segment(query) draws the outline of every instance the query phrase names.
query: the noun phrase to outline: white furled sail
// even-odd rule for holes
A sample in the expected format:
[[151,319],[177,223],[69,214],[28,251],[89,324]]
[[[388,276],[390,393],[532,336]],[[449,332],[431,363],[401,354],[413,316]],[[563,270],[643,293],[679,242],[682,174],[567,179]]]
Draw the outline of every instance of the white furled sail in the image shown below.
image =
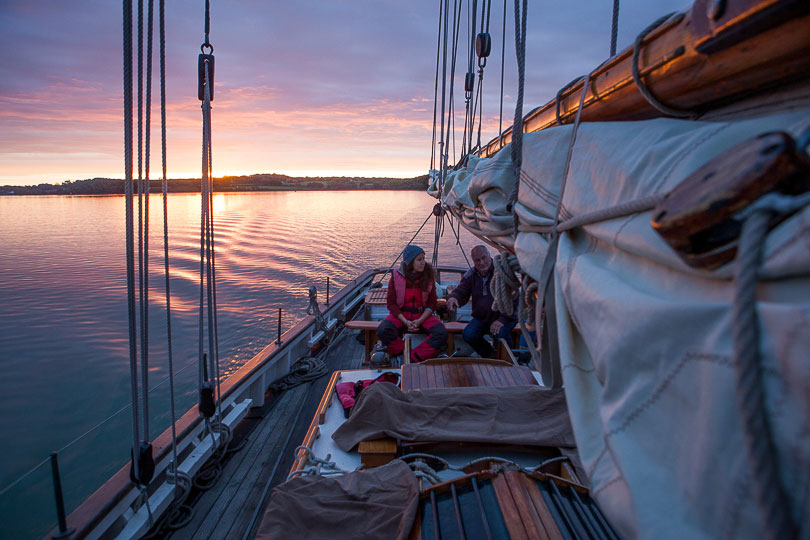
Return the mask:
[[[754,491],[759,471],[747,455],[742,412],[738,405],[733,335],[734,259],[712,270],[692,268],[651,227],[652,209],[561,231],[552,275],[561,371],[575,437],[596,500],[614,525],[627,538],[760,538],[766,534],[766,521]],[[579,126],[560,212],[560,222],[641,199],[664,196],[706,163],[739,143],[768,132],[783,131],[797,137],[810,127],[810,109],[806,96],[766,114],[761,112],[707,121],[660,119],[631,122],[584,123]],[[765,238],[756,294],[762,386],[780,482],[800,537],[808,537],[810,460],[810,209],[805,196],[802,206],[770,231]],[[441,199],[469,230],[503,248],[514,250],[523,272],[539,282],[548,247],[548,235],[540,233],[554,224],[572,124],[525,135],[517,211],[520,229],[516,235],[507,202],[515,182],[508,146],[487,160],[471,157],[466,168],[448,174]]]

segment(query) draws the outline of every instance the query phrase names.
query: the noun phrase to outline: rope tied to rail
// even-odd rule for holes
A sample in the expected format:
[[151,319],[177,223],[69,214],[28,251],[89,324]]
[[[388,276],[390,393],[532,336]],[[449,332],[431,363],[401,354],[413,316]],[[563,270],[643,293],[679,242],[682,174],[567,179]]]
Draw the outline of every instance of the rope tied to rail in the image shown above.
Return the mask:
[[739,239],[734,280],[735,290],[733,309],[733,325],[736,379],[737,383],[737,403],[742,415],[747,454],[755,473],[754,481],[757,500],[764,517],[766,534],[771,539],[796,537],[797,531],[790,510],[789,500],[780,477],[778,454],[774,445],[773,434],[766,411],[763,371],[759,348],[760,344],[756,294],[757,276],[761,263],[763,248],[769,224],[775,216],[790,214],[810,203],[810,193],[795,197],[772,193],[763,197],[746,210]]

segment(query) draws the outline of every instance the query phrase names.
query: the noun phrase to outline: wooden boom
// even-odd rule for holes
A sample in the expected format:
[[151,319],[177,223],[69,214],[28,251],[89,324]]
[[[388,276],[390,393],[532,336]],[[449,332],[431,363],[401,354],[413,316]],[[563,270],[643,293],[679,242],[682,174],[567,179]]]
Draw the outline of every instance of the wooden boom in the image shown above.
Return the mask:
[[[810,2],[803,0],[697,0],[690,10],[673,16],[652,31],[641,41],[638,62],[642,82],[658,100],[678,110],[704,111],[773,87],[810,77]],[[646,100],[633,78],[634,47],[630,46],[592,71],[581,117],[582,121],[638,120],[666,116]],[[523,132],[531,132],[566,123],[572,123],[579,107],[583,83],[582,78],[559,93],[559,97],[528,113],[524,120]],[[511,127],[500,138],[493,139],[476,153],[482,157],[490,157],[513,139]]]

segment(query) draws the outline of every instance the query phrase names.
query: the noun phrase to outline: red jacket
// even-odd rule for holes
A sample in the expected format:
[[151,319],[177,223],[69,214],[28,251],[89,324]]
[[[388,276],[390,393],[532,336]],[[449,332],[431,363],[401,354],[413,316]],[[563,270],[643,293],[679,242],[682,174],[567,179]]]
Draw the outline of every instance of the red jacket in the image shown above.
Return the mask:
[[[396,268],[392,273],[392,277],[389,281],[387,296],[387,305],[390,315],[397,317],[401,313],[405,303],[405,288],[421,288],[420,284],[406,279]],[[435,312],[437,301],[437,297],[435,284],[432,280],[428,290],[422,290],[422,304],[421,308],[429,308]]]

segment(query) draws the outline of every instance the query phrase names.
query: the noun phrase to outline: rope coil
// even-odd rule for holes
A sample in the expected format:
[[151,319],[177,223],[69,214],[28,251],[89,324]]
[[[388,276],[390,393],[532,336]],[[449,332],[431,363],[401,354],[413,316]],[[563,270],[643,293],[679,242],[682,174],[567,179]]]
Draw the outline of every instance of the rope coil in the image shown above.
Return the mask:
[[493,261],[494,270],[491,287],[493,294],[493,298],[492,309],[510,316],[514,314],[514,299],[518,295],[521,284],[520,280],[518,276],[521,272],[520,264],[516,256],[507,252],[494,256]]

